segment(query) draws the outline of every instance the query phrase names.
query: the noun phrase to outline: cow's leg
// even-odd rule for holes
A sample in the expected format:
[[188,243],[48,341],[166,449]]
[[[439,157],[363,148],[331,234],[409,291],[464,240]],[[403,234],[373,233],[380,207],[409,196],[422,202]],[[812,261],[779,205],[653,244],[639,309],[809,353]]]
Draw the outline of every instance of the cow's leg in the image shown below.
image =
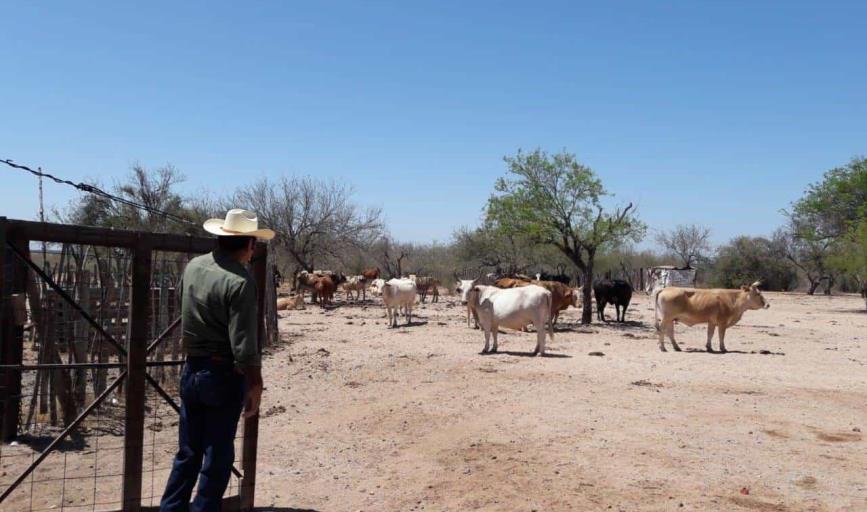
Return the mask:
[[545,352],[546,331],[545,326],[546,322],[543,320],[538,322],[534,322],[534,326],[537,331],[537,345],[534,354],[539,356],[543,356]]
[[718,328],[719,334],[719,342],[720,352],[722,353],[726,353],[727,351],[724,341],[725,336],[726,328],[724,324],[720,324]]
[[489,349],[490,332],[488,329],[484,329],[485,344],[482,353],[488,353]]
[[628,303],[622,306],[621,315],[622,315],[620,321],[622,322],[620,323],[625,323],[625,317],[626,311],[628,307]]
[[675,322],[671,321],[668,326],[668,335],[673,348],[676,351],[681,351],[681,349],[677,343],[674,337],[674,323]]
[[665,347],[665,341],[664,343],[666,328],[667,330],[667,325],[664,320],[657,324],[658,338],[658,346],[661,351],[666,352],[667,350]]
[[409,325],[411,324],[412,314],[412,306],[410,305],[408,306],[407,307],[407,320],[406,324]]
[[498,335],[499,327],[495,324],[491,324],[492,340],[492,345],[491,352],[497,352],[498,348]]
[[615,322],[621,322],[620,318],[621,312],[620,314],[621,307],[619,303],[615,303],[614,305],[615,309]]
[[715,328],[716,327],[714,323],[708,321],[707,332],[707,337],[706,348],[707,352],[713,352],[712,345],[712,340]]

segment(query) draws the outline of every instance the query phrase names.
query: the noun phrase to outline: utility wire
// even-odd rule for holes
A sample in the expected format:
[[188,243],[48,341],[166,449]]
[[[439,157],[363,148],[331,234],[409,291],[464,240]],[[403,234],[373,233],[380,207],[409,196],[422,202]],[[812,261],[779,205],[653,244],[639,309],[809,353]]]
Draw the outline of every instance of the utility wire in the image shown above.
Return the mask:
[[113,201],[151,213],[182,224],[195,226],[197,224],[180,216],[132,201],[128,199],[111,194],[93,185],[82,183],[77,183],[51,175],[40,170],[35,170],[27,166],[14,163],[12,159],[5,159],[0,161],[10,167],[28,172],[35,176],[47,178],[59,184],[71,186],[79,190]]

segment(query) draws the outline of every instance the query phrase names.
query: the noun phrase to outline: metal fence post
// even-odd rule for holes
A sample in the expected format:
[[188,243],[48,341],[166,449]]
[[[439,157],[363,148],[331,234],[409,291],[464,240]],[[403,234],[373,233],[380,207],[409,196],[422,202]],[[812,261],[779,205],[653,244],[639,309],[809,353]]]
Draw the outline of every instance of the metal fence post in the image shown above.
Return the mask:
[[145,411],[146,359],[148,342],[148,325],[150,313],[151,249],[149,241],[140,236],[134,245],[132,269],[132,287],[128,328],[127,381],[125,388],[125,405],[126,409],[125,422],[122,504],[123,512],[137,512],[141,510],[143,446]]

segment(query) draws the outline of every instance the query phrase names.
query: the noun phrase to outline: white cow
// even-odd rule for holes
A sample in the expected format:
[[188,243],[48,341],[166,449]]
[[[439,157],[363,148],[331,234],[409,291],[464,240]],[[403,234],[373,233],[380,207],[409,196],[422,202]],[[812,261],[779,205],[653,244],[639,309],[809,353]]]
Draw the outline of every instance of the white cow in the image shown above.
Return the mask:
[[412,309],[416,296],[416,288],[415,283],[408,279],[391,279],[382,286],[382,298],[387,311],[388,321],[390,327],[397,327],[399,316],[402,310],[405,314],[407,320],[407,325],[411,323]]
[[369,288],[371,292],[375,295],[381,296],[383,287],[386,283],[386,279],[378,278],[371,281]]
[[475,322],[474,328],[478,329],[478,318],[472,306],[468,301],[469,294],[473,287],[478,283],[479,279],[473,280],[456,279],[456,284],[455,293],[460,296],[461,305],[466,305],[467,309],[467,326],[470,327],[470,319],[472,315]]
[[553,341],[554,335],[553,326],[549,321],[553,294],[541,286],[533,285],[518,288],[502,289],[493,286],[475,285],[470,290],[467,304],[472,306],[485,333],[485,345],[482,353],[489,353],[489,339],[493,336],[493,342],[490,352],[496,352],[499,326],[519,330],[529,324],[533,324],[537,332],[537,345],[533,354],[544,355],[545,349],[545,327],[548,323],[548,333]]

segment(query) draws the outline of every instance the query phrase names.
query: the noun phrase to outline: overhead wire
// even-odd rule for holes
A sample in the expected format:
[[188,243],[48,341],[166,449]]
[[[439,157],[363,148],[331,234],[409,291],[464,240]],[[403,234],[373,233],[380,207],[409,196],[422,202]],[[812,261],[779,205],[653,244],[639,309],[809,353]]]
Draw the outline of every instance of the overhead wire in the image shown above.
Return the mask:
[[59,178],[49,173],[43,172],[41,169],[35,170],[25,165],[18,164],[10,159],[2,159],[0,162],[10,167],[28,172],[37,177],[50,179],[56,183],[71,186],[81,191],[93,194],[100,197],[151,213],[182,224],[194,226],[197,224],[188,219],[175,214],[133,201],[129,199],[109,193],[94,185],[81,182],[77,183],[65,179]]

